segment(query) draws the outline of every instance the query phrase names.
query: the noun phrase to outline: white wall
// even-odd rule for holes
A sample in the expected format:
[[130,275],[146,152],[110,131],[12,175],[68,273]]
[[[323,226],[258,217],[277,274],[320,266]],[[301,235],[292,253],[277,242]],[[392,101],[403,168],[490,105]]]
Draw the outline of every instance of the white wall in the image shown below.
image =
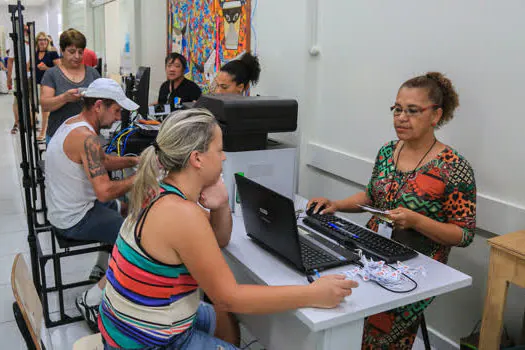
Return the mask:
[[[58,33],[57,18],[59,13],[61,12],[58,0],[52,0],[48,5],[38,6],[27,6],[23,12],[24,22],[35,22],[35,34],[42,31],[52,35],[55,41],[56,46],[58,42]],[[2,5],[0,8],[0,26],[4,27],[6,33],[12,32],[11,16],[7,6]]]
[[[263,94],[298,97],[300,107],[299,124],[301,150],[299,180],[299,192],[306,197],[323,195],[333,198],[341,198],[362,190],[370,175],[375,154],[384,142],[395,138],[388,110],[401,83],[412,76],[431,70],[445,71],[459,90],[461,105],[454,120],[438,134],[442,140],[454,146],[469,159],[475,169],[479,192],[478,203],[478,225],[498,234],[525,228],[525,186],[521,185],[522,166],[519,160],[525,157],[520,141],[525,122],[520,116],[525,92],[521,85],[525,67],[518,63],[525,54],[525,45],[518,34],[525,31],[525,24],[521,18],[525,3],[517,1],[479,3],[473,0],[458,3],[450,0],[438,2],[403,1],[355,2],[344,1],[318,2],[318,31],[314,32],[316,1],[288,1],[266,0],[258,2],[254,23],[258,41],[251,46],[257,48],[263,67],[261,83],[254,91]],[[482,314],[489,256],[486,240],[492,233],[480,230],[473,244],[467,249],[453,249],[448,264],[474,277],[474,286],[438,298],[426,314],[431,329],[456,342],[468,334]],[[518,334],[524,305],[523,290],[511,287],[505,319],[512,334]],[[309,54],[316,32],[321,53],[317,58]],[[368,217],[363,214],[352,218],[364,223]]]
[[160,86],[166,79],[164,65],[164,60],[166,56],[167,28],[167,5],[165,0],[140,0],[140,11],[136,19],[137,25],[140,30],[138,31],[136,44],[138,48],[139,55],[136,59],[136,66],[146,66],[151,67],[150,90],[150,94],[149,99],[150,103],[157,100]]
[[120,65],[120,55],[123,45],[123,40],[120,35],[119,24],[120,19],[119,2],[112,2],[104,5],[105,19],[106,23],[105,28],[105,55],[108,74],[118,74]]
[[[525,3],[518,0],[503,2],[452,1],[422,2],[416,0],[365,2],[331,1],[318,4],[319,30],[314,31],[316,0],[257,1],[257,11],[253,20],[257,38],[252,35],[252,47],[257,49],[263,68],[260,84],[252,91],[256,93],[297,98],[300,106],[299,132],[277,136],[301,146],[299,192],[306,197],[324,195],[335,199],[361,191],[371,171],[371,162],[380,145],[395,137],[392,131],[388,109],[400,84],[409,77],[430,70],[441,70],[448,74],[458,89],[462,105],[453,121],[438,134],[440,138],[458,148],[474,165],[480,192],[478,219],[482,227],[500,233],[524,227],[525,187],[521,185],[519,176],[524,170],[520,160],[525,157],[519,141],[525,125],[521,115],[524,90],[520,84],[525,73],[525,66],[519,64],[525,53],[525,44],[518,34],[524,32],[525,24],[520,17],[525,9]],[[474,277],[473,286],[438,298],[426,313],[429,325],[433,330],[454,341],[468,334],[482,313],[488,262],[488,247],[485,239],[493,234],[480,230],[472,245],[466,249],[453,249],[448,264]],[[138,53],[136,64],[152,67],[150,98],[156,99],[158,88],[165,78],[163,64],[166,51],[166,2],[162,0],[140,0],[140,11],[135,19],[140,34],[135,41]],[[523,307],[523,291],[511,287],[505,319],[511,333],[518,334]],[[321,51],[320,56],[310,56],[309,51],[316,33]],[[364,224],[367,218],[365,214],[352,217]]]

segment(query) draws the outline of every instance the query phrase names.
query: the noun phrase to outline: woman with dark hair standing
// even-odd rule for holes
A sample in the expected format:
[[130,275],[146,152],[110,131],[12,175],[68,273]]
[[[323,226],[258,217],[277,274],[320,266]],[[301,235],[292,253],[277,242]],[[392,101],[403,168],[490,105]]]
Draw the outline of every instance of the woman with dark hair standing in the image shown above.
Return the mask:
[[248,52],[238,59],[230,61],[223,66],[216,78],[214,93],[223,94],[245,94],[249,87],[254,85],[258,82],[261,70],[258,57],[254,56]]
[[201,90],[197,84],[192,81],[185,78],[184,74],[187,67],[187,62],[183,55],[176,53],[170,53],[165,60],[165,67],[167,80],[162,84],[159,91],[159,95],[157,103],[162,105],[169,104],[173,107],[175,98],[179,98],[179,103],[190,102],[197,100],[202,94]]
[[86,46],[86,38],[82,33],[74,29],[70,28],[60,35],[60,49],[63,56],[59,64],[46,71],[42,79],[41,105],[44,112],[50,112],[46,134],[46,143],[48,143],[56,131],[65,120],[80,113],[82,109],[80,89],[86,88],[95,80],[100,78],[100,74],[93,68],[87,66],[82,63],[83,53]]
[[[315,214],[324,205],[321,215],[337,212],[361,212],[360,205],[371,205],[387,211],[393,226],[374,215],[366,225],[373,230],[391,234],[391,238],[413,248],[419,252],[446,264],[452,246],[465,247],[472,243],[476,222],[476,188],[473,170],[467,160],[451,147],[442,143],[436,138],[435,131],[453,118],[453,114],[459,103],[458,96],[450,80],[440,73],[433,72],[407,80],[399,89],[395,103],[391,108],[394,127],[399,140],[388,142],[379,150],[371,178],[366,190],[342,200],[331,201],[325,198],[314,198],[308,203],[308,207],[316,201]],[[434,298],[431,298],[368,317],[365,323],[362,348],[372,350],[397,349],[411,349],[424,311]]]

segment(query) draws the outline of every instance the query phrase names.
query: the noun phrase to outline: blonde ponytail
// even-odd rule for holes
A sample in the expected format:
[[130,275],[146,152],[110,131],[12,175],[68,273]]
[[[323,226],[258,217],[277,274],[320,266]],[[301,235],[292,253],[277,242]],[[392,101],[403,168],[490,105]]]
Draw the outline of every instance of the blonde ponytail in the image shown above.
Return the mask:
[[124,225],[134,225],[138,219],[141,209],[151,199],[158,195],[160,190],[159,181],[169,172],[178,172],[185,168],[192,151],[206,152],[213,138],[213,133],[217,123],[214,116],[208,111],[204,109],[191,109],[172,113],[163,123],[153,145],[146,148],[142,153],[133,188],[132,187],[129,209],[129,214]]

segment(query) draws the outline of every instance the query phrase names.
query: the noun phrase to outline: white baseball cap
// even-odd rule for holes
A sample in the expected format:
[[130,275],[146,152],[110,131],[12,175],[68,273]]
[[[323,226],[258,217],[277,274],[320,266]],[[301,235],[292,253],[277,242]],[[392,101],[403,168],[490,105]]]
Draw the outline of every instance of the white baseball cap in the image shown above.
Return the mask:
[[94,81],[90,84],[86,90],[81,93],[83,97],[94,98],[108,99],[113,100],[126,110],[133,111],[138,109],[140,106],[128,98],[127,98],[124,92],[117,82],[111,79],[105,78],[99,78]]

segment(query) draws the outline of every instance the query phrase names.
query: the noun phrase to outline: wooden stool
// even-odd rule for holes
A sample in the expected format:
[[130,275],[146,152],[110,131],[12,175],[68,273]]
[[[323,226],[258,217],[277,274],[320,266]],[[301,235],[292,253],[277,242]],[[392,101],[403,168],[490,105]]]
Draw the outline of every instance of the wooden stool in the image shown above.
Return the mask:
[[487,291],[484,308],[479,347],[480,350],[492,350],[500,348],[501,333],[503,325],[503,316],[509,283],[512,283],[525,288],[525,230],[503,235],[487,240],[491,247],[490,261],[488,277]]

